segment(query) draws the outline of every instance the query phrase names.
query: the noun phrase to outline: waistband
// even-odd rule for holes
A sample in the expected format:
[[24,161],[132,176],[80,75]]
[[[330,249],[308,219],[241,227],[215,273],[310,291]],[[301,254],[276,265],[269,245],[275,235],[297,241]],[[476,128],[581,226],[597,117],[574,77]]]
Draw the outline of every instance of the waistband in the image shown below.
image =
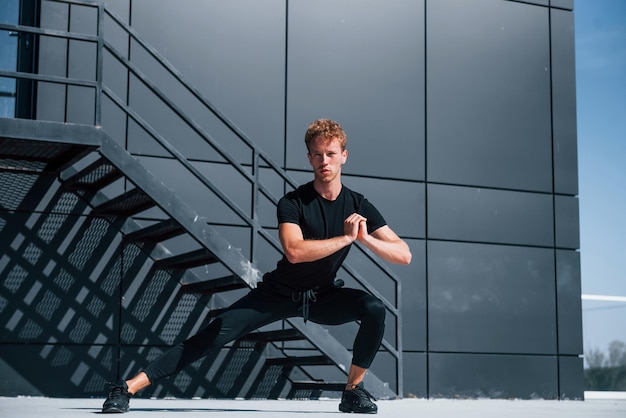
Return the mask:
[[307,322],[309,315],[309,308],[310,302],[314,303],[317,302],[317,298],[327,292],[334,289],[343,287],[344,283],[343,279],[338,279],[333,282],[333,284],[320,289],[316,289],[298,290],[292,292],[291,297],[294,302],[298,302],[302,301],[302,305],[303,317],[305,323]]
[[310,303],[315,303],[318,299],[326,293],[334,289],[343,287],[345,282],[341,279],[337,279],[331,284],[325,287],[309,289],[299,289],[290,287],[267,278],[264,278],[260,285],[270,292],[275,292],[281,296],[290,298],[294,302],[302,302],[302,308],[303,318],[305,322],[308,320]]

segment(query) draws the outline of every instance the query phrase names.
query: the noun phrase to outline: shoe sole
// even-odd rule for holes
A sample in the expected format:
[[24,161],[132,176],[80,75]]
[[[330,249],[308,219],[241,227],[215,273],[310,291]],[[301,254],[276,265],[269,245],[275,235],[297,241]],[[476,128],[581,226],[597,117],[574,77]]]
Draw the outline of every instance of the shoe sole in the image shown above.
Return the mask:
[[126,413],[130,411],[128,409],[124,410],[119,408],[112,407],[112,408],[103,409],[102,412],[103,413]]
[[361,411],[363,412],[358,411],[354,411],[350,408],[342,408],[340,405],[339,407],[339,411],[344,413],[348,413],[373,414],[377,414],[378,411],[377,410],[371,411]]

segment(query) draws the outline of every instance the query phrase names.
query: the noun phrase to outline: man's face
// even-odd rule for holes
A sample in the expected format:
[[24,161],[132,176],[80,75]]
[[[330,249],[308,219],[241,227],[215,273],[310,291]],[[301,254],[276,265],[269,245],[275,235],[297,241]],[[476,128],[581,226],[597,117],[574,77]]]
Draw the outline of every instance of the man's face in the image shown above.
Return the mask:
[[319,137],[310,142],[308,157],[310,163],[314,171],[315,179],[327,183],[331,182],[337,178],[341,171],[341,166],[346,162],[347,156],[347,150],[342,150],[339,140],[335,139],[329,141]]

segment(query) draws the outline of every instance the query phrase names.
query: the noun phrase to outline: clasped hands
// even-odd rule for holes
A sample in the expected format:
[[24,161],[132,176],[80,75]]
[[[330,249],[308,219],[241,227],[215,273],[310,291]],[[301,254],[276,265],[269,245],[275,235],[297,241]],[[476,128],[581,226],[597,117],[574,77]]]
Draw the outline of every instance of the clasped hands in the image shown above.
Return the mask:
[[353,213],[347,217],[344,221],[344,231],[345,235],[349,237],[353,242],[357,240],[361,240],[365,238],[368,234],[367,229],[367,219],[361,215],[357,213]]

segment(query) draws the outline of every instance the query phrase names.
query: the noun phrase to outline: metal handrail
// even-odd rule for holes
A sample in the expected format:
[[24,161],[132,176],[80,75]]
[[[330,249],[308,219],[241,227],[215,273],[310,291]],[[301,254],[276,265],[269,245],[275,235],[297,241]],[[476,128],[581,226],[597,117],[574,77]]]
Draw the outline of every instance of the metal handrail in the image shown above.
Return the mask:
[[[275,206],[279,200],[258,180],[259,167],[269,168],[291,187],[296,188],[299,184],[292,178],[247,136],[178,71],[121,18],[102,4],[87,0],[50,0],[57,2],[98,8],[98,28],[96,36],[20,25],[0,24],[0,30],[10,30],[54,37],[97,43],[97,68],[95,81],[87,81],[65,77],[6,71],[0,71],[0,76],[96,88],[96,110],[101,108],[102,94],[112,100],[126,115],[134,120],[142,129],[156,140],[174,158],[223,202],[247,225],[252,228],[252,236],[251,255],[255,253],[255,240],[258,233],[277,250],[281,249],[280,243],[262,226],[256,218],[257,192],[263,193]],[[191,128],[208,144],[212,147],[253,186],[253,204],[250,216],[193,166],[186,157],[173,146],[102,82],[102,62],[105,49]],[[159,65],[172,76],[252,151],[252,174],[204,129],[171,100],[134,64],[116,49],[114,45],[103,38],[104,15],[110,17],[120,28],[157,61]],[[396,346],[383,339],[383,345],[397,360],[398,391],[402,394],[402,347],[400,301],[400,279],[368,249],[355,242],[357,248],[385,274],[394,283],[396,300],[392,303],[368,283],[353,267],[346,263],[342,268],[362,286],[383,301],[387,310],[396,317]],[[100,120],[97,114],[94,120]]]

